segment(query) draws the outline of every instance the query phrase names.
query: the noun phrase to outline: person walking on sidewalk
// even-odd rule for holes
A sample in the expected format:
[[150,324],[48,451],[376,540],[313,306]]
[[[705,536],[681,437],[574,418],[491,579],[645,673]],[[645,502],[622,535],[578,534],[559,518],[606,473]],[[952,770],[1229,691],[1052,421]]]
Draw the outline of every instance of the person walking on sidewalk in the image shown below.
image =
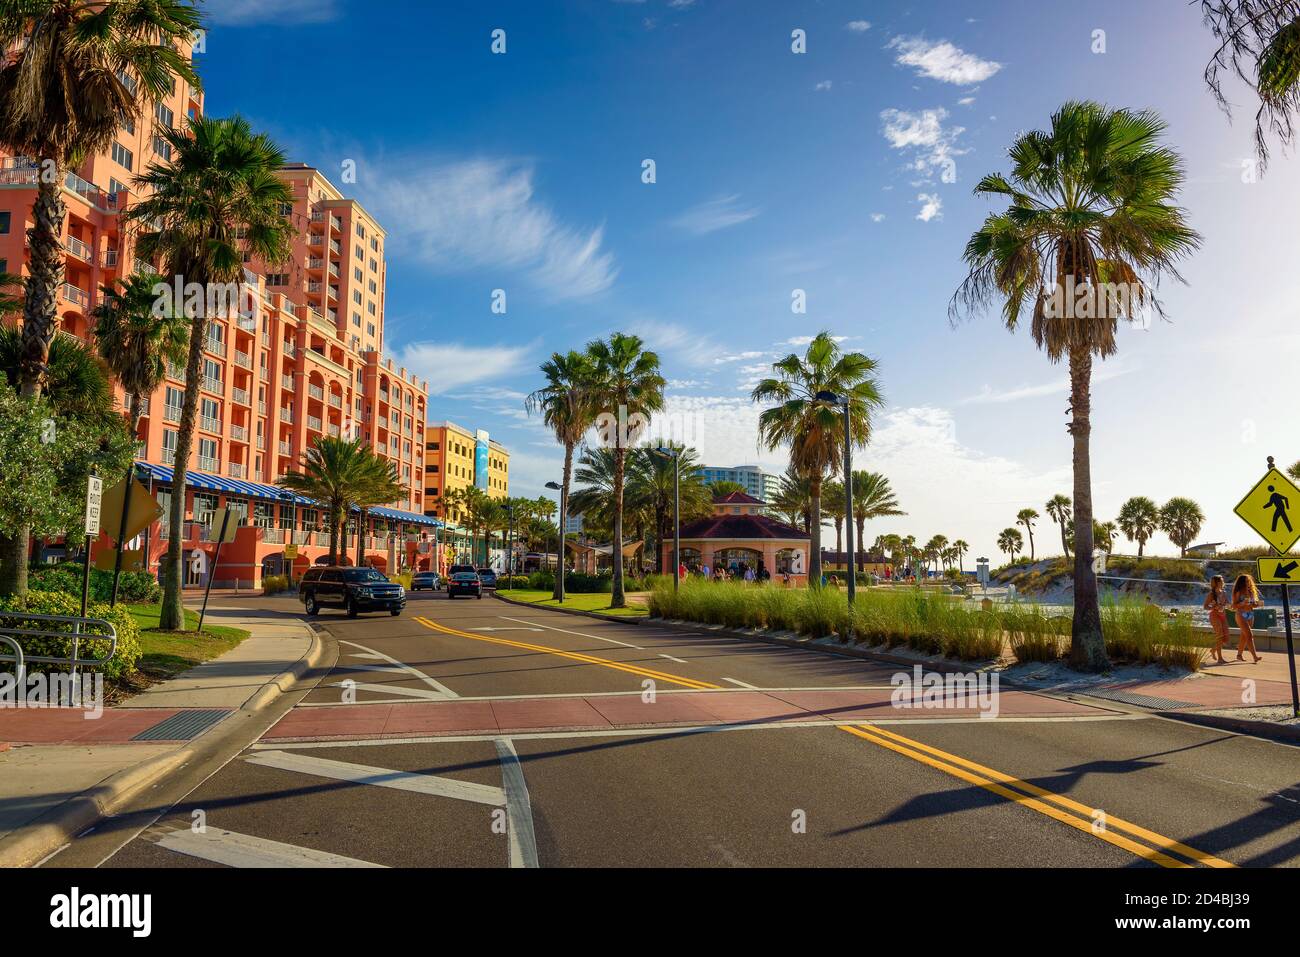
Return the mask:
[[1257,586],[1252,576],[1248,574],[1242,574],[1236,580],[1233,591],[1231,608],[1235,612],[1240,632],[1236,660],[1243,661],[1242,651],[1248,649],[1257,664],[1261,659],[1256,650],[1253,637],[1253,629],[1255,609],[1262,604]]
[[1224,577],[1216,574],[1211,580],[1209,592],[1202,607],[1208,611],[1210,624],[1215,636],[1215,643],[1209,651],[1217,664],[1226,664],[1222,651],[1230,639],[1226,612],[1229,602]]

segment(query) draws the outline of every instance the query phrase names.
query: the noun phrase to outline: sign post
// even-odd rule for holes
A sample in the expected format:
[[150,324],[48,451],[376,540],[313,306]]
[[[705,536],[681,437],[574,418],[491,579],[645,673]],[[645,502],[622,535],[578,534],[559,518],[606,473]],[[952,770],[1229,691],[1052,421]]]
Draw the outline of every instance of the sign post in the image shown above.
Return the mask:
[[219,562],[221,547],[226,541],[233,541],[237,530],[237,519],[235,524],[231,525],[232,513],[228,507],[213,512],[212,528],[219,529],[216,539],[216,549],[205,590],[204,600],[198,626],[198,632],[202,632],[212,584]]
[[1262,583],[1277,583],[1281,589],[1294,717],[1300,717],[1300,689],[1297,684],[1294,643],[1289,596],[1289,583],[1300,579],[1300,562],[1286,554],[1300,539],[1300,535],[1291,519],[1292,510],[1300,507],[1300,490],[1274,466],[1274,457],[1268,458],[1268,472],[1233,510],[1275,550],[1275,557],[1257,560],[1258,580]]

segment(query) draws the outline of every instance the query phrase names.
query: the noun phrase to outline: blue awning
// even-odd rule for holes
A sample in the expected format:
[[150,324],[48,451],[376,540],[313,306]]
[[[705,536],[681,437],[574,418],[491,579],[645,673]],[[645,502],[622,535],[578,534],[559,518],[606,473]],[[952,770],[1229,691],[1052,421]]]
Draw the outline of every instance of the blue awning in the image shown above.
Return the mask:
[[[284,496],[288,493],[299,506],[319,508],[319,504],[313,500],[274,486],[189,470],[186,474],[186,483],[190,488],[207,491],[215,491],[278,502],[285,501]],[[441,521],[429,516],[383,507],[373,507],[368,510],[371,515],[393,521],[437,527],[444,527]],[[155,481],[170,484],[173,480],[173,469],[167,466],[138,461],[138,466],[150,473]],[[360,510],[353,508],[354,513]]]

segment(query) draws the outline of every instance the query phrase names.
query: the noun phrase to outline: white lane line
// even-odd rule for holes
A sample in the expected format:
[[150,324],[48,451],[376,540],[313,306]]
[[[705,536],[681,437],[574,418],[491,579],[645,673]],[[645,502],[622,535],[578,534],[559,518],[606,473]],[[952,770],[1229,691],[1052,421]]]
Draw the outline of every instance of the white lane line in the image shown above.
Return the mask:
[[529,622],[504,616],[499,616],[503,620],[515,622],[519,624],[539,627],[548,630],[586,638],[599,640],[637,650],[646,650],[642,647],[614,639],[586,633],[582,633],[552,626]]
[[357,664],[353,663],[339,666],[349,671],[355,671],[376,672],[392,674],[406,674],[407,672],[405,668],[389,664]]
[[368,766],[277,751],[260,752],[244,759],[249,763],[299,773],[359,784],[389,788],[501,807],[507,805],[507,792],[501,788],[445,777]]
[[521,764],[510,738],[495,738],[495,744],[502,768],[503,787],[507,804],[507,822],[509,846],[509,867],[514,868],[539,868],[530,799]]
[[757,686],[732,678],[724,677],[720,679],[728,682],[738,687],[749,690],[760,690]]
[[382,660],[382,656],[375,653],[369,653],[364,652],[360,653],[354,653],[346,655],[345,657],[365,659],[376,660]]
[[680,664],[687,664],[688,662],[682,659],[666,654],[660,653],[658,656]]
[[477,627],[470,629],[476,632],[520,631],[524,631],[542,633],[542,628],[527,626],[509,626],[507,627]]
[[171,831],[155,842],[158,846],[185,855],[237,868],[378,868],[384,866],[347,857],[255,837],[208,826],[201,834],[186,828]]
[[[863,725],[898,726],[944,724],[977,724],[984,726],[1011,723],[1077,723],[1115,721],[1152,720],[1157,716],[1143,713],[1082,716],[972,718],[874,719],[869,721],[834,719],[666,727],[666,726],[511,733],[512,740],[557,740],[591,738],[665,736],[715,732],[804,730],[815,728],[834,728],[847,723]],[[404,745],[431,745],[447,743],[471,743],[497,740],[500,734],[472,734],[468,735],[433,735],[422,737],[400,737],[349,740],[260,742],[250,746],[250,750],[280,749],[298,751],[303,750]]]
[[416,668],[366,646],[350,641],[340,639],[339,643],[359,649],[407,672],[442,693],[443,697],[454,698],[459,697],[456,693],[430,676]]
[[[477,701],[495,701],[624,696],[642,696],[644,691],[581,692],[534,694],[469,696],[458,697],[458,701],[468,702]],[[766,688],[759,689],[765,694],[801,691],[831,691],[896,690],[896,685],[866,685],[862,686],[846,686]],[[735,687],[728,688],[720,687],[711,689],[677,688],[662,688],[657,690],[657,695],[680,694],[697,694],[740,693],[752,689]],[[328,707],[341,707],[338,701],[301,701],[295,708]],[[366,700],[354,702],[350,707],[394,703],[390,700]],[[402,690],[385,685],[371,685],[375,689],[382,689],[396,693]]]
[[[328,686],[343,688],[350,687],[356,690],[362,690],[375,693],[401,696],[405,698],[417,698],[424,700],[444,701],[449,700],[445,694],[433,690],[421,688],[407,688],[391,685],[360,682],[348,678],[332,683]],[[333,706],[338,706],[341,702],[328,702]],[[392,703],[393,699],[387,699],[385,703]],[[353,702],[364,704],[365,702]]]

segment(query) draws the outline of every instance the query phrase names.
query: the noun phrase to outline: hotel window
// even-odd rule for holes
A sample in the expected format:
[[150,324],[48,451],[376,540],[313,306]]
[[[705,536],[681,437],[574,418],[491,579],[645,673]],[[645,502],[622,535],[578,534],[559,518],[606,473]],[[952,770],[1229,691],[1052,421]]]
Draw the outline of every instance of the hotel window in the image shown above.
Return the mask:
[[127,118],[122,125],[122,129],[130,135],[135,135],[135,123],[133,118]]
[[371,240],[371,247],[372,251],[379,252],[379,242],[377,237]]
[[153,152],[168,161],[172,159],[172,148],[169,142],[159,135],[154,135],[152,142],[152,146]]
[[359,282],[363,280],[364,276],[363,270],[359,267],[354,267],[354,278]]
[[369,289],[372,294],[377,294],[377,282],[373,279],[369,281]]
[[123,184],[114,178],[110,178],[110,187],[109,191],[112,196],[115,196],[123,192],[127,191],[127,187]]
[[369,314],[373,316],[377,315],[376,305],[373,301],[368,304],[368,310]]
[[266,278],[266,284],[269,286],[289,286],[289,274],[268,274]]
[[374,337],[376,334],[376,327],[374,323],[367,323],[367,332],[369,336]]
[[357,236],[363,239],[366,238],[366,231],[364,225],[359,222],[356,226],[356,232]]
[[112,159],[121,166],[129,170],[133,170],[133,163],[134,161],[132,152],[118,143],[114,141],[111,152]]
[[206,523],[219,506],[218,496],[206,493],[195,493],[193,501],[193,513],[195,521]]
[[165,127],[170,128],[174,126],[174,112],[161,102],[156,105],[156,116],[159,122]]
[[373,273],[378,271],[378,264],[377,260],[372,258],[370,261],[370,269]]
[[353,313],[352,318],[353,325],[357,327],[361,327],[361,315],[358,313]]
[[164,464],[173,464],[178,438],[178,432],[175,430],[164,430],[162,446],[163,458]]
[[354,290],[353,296],[354,302],[358,305],[362,304],[363,299],[362,294],[360,290]]
[[287,218],[293,215],[293,203],[280,203],[279,210],[280,215]]
[[355,257],[359,260],[364,261],[365,256],[363,247],[360,245],[356,245],[355,250]]
[[0,234],[8,234],[11,229],[11,224],[12,216],[11,212],[6,211],[4,212],[0,212]]

